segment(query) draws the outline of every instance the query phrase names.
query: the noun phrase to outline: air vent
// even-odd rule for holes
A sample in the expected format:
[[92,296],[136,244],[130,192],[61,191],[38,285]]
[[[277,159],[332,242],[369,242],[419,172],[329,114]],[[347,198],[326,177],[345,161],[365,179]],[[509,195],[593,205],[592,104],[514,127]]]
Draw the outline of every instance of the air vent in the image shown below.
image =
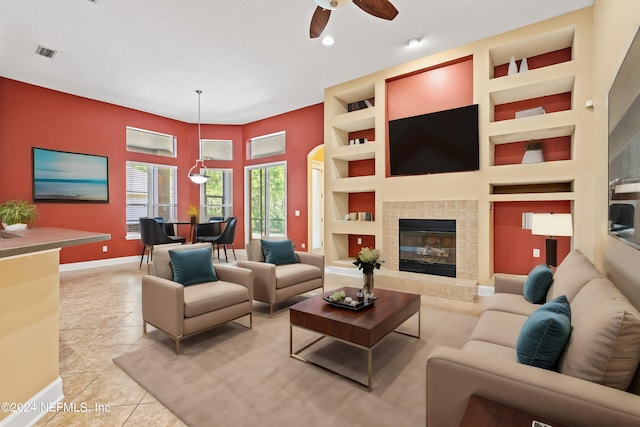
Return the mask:
[[52,59],[58,51],[56,51],[42,46],[38,46],[37,51],[36,49],[36,54]]

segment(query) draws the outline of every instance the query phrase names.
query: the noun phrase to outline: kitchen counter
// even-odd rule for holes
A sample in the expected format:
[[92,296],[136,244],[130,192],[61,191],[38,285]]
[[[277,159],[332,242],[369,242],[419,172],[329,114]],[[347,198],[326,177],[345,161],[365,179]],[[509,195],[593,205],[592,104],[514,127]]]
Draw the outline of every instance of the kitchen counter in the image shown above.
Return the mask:
[[42,227],[18,231],[0,231],[0,350],[0,402],[7,402],[11,408],[19,408],[15,411],[0,411],[0,426],[17,426],[32,425],[39,419],[47,415],[47,409],[64,399],[62,380],[59,375],[59,331],[60,325],[59,290],[59,251],[64,247],[86,244],[111,239],[108,234],[57,228]]
[[38,227],[20,231],[12,231],[0,230],[0,258],[65,247],[79,245],[101,241],[110,240],[110,234],[83,231],[51,227]]

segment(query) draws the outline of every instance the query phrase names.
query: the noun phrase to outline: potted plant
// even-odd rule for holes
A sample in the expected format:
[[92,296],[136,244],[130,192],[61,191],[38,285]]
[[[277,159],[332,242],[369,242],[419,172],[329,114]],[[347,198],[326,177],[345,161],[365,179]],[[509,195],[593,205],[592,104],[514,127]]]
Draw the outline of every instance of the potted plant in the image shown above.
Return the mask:
[[32,203],[22,200],[10,200],[0,205],[0,218],[2,221],[3,226],[5,230],[17,230],[26,229],[29,224],[36,218],[37,214],[36,206]]

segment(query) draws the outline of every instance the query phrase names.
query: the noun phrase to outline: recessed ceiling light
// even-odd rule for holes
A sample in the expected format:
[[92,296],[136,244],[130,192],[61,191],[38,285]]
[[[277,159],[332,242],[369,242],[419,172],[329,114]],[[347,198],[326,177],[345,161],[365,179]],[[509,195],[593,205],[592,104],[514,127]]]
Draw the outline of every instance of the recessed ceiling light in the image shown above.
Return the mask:
[[334,44],[334,38],[330,35],[326,35],[322,40],[322,44],[326,46],[330,46]]
[[420,44],[421,40],[420,38],[412,38],[408,40],[407,44],[408,46],[413,48],[418,46]]

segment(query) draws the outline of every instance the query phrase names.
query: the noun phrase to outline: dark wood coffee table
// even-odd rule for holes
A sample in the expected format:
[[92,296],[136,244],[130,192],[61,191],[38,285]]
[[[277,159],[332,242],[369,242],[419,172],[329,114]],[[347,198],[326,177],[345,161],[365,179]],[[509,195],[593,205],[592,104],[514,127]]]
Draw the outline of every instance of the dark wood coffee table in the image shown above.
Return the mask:
[[[347,296],[355,297],[358,289],[354,288],[341,288],[305,300],[290,307],[290,356],[294,358],[314,365],[339,375],[365,387],[370,391],[372,382],[372,351],[380,341],[412,316],[418,313],[418,331],[417,336],[395,331],[415,338],[420,338],[420,295],[382,289],[375,289],[376,302],[373,306],[357,311],[331,306],[323,298],[341,290],[345,292]],[[344,375],[340,373],[302,357],[300,353],[327,336],[344,343],[366,350],[368,354],[368,380],[366,384]],[[294,352],[293,347],[293,326],[322,334],[322,336]]]

